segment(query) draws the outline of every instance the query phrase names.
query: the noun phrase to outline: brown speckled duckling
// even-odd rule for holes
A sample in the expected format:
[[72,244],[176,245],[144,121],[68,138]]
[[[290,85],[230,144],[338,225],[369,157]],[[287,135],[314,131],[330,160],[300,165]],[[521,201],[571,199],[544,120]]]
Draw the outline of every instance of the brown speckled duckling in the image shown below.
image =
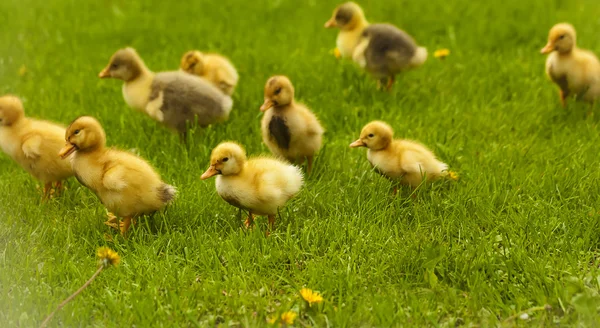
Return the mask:
[[324,130],[315,115],[305,106],[294,101],[294,88],[290,80],[284,76],[273,76],[266,82],[264,94],[264,103],[259,110],[266,112],[261,122],[261,126],[263,141],[274,155],[285,158],[291,162],[298,164],[307,161],[307,175],[311,171],[314,157],[321,147]]
[[116,51],[109,63],[99,75],[100,78],[114,78],[124,80],[123,95],[127,104],[133,108],[145,113],[157,121],[185,135],[187,123],[196,123],[203,126],[227,120],[233,104],[232,99],[207,81],[199,77],[180,71],[154,73],[147,68],[141,58],[133,48],[127,48]]
[[411,36],[391,24],[372,24],[363,31],[361,38],[353,53],[353,60],[368,72],[378,79],[380,85],[387,80],[386,89],[391,89],[395,79],[395,75],[403,71],[422,65],[426,60],[428,54],[426,48],[418,46]]

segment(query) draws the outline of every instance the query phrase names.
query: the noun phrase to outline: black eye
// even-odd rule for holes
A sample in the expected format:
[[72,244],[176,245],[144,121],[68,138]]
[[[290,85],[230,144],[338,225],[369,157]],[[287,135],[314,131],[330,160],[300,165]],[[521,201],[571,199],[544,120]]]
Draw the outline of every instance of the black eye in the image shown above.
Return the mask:
[[78,135],[80,132],[80,130],[78,129],[74,131],[74,135]]
[[560,36],[559,39],[563,39],[567,36],[564,34]]
[[276,95],[280,94],[281,90],[281,88],[277,88],[274,93]]
[[374,134],[372,133],[368,135],[369,138],[373,138],[374,136]]
[[110,69],[117,69],[118,68],[118,64],[114,63],[112,65],[111,63]]
[[222,162],[227,162],[228,161],[228,157],[226,157],[222,159]]

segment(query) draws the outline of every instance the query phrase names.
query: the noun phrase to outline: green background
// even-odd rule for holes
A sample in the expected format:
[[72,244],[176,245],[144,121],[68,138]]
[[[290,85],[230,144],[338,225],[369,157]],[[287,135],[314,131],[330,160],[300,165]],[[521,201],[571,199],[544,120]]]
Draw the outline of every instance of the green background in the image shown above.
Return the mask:
[[[552,24],[567,20],[577,27],[579,44],[600,54],[600,6],[596,0],[414,1],[365,1],[363,7],[370,22],[392,22],[409,33],[432,54],[435,49],[449,48],[452,54],[444,61],[430,57],[423,67],[400,76],[392,93],[377,92],[375,82],[348,62],[340,62],[331,55],[337,32],[322,27],[338,3],[333,1],[146,1],[4,0],[0,2],[0,92],[22,96],[28,115],[67,124],[79,115],[94,115],[105,125],[109,144],[124,149],[134,148],[160,171],[165,180],[179,188],[179,199],[164,212],[138,222],[126,241],[103,225],[105,210],[93,194],[72,179],[64,196],[41,205],[39,185],[4,154],[0,154],[0,321],[9,326],[35,327],[60,302],[86,281],[96,268],[95,250],[106,244],[120,253],[122,264],[101,274],[86,291],[57,314],[51,326],[265,326],[267,319],[288,310],[301,311],[296,326],[453,326],[457,324],[495,325],[524,310],[549,303],[553,310],[532,311],[523,325],[596,323],[600,304],[598,270],[598,238],[600,234],[598,183],[598,107],[595,116],[587,117],[588,105],[571,103],[566,110],[560,107],[557,90],[544,75],[544,56],[539,54]],[[238,211],[221,200],[214,190],[214,180],[202,181],[198,178],[208,166],[210,150],[222,140],[238,140],[254,155],[268,152],[259,135],[264,82],[273,74],[287,74],[295,84],[297,98],[314,110],[327,130],[323,148],[303,191],[281,211],[274,234],[265,239],[265,218],[252,233],[242,230]],[[177,69],[181,55],[189,49],[216,51],[229,56],[241,74],[229,122],[195,132],[187,145],[149,118],[128,108],[121,95],[121,82],[96,77],[116,49],[133,45],[153,71]],[[425,142],[462,177],[457,183],[443,182],[419,190],[413,199],[407,189],[392,198],[388,182],[370,170],[364,150],[348,149],[364,124],[374,119],[387,120],[399,136]],[[325,302],[307,311],[297,291],[304,286],[322,292]]]

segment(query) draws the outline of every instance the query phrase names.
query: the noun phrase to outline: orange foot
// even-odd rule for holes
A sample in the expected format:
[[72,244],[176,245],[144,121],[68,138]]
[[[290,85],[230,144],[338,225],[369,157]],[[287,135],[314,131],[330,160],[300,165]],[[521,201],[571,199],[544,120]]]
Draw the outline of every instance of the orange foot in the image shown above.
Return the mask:
[[244,222],[244,225],[246,229],[251,229],[253,226],[254,222],[254,218],[252,213],[249,213],[249,215]]

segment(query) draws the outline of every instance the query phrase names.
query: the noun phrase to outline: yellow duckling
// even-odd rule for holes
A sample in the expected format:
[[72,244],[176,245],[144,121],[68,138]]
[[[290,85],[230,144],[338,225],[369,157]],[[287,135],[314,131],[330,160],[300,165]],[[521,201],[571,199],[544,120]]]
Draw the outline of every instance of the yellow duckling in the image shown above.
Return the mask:
[[325,24],[325,28],[332,28],[336,27],[340,29],[336,42],[336,57],[348,58],[352,58],[354,50],[358,43],[364,30],[369,24],[365,17],[363,10],[360,6],[353,2],[348,2],[338,6],[334,11],[332,16]]
[[0,97],[0,148],[24,169],[44,184],[43,194],[45,199],[49,198],[54,183],[58,192],[62,187],[62,181],[72,176],[73,171],[70,165],[61,160],[57,155],[63,145],[65,130],[63,126],[48,122],[25,117],[23,105],[20,99],[14,96],[8,95]]
[[[138,216],[152,213],[161,209],[175,197],[176,193],[175,187],[164,183],[159,175],[152,166],[143,159],[131,153],[106,147],[106,135],[100,123],[94,117],[84,116],[72,121],[64,136],[67,142],[65,147],[60,152],[60,156],[64,159],[73,153],[70,160],[76,177],[81,184],[92,190],[106,207],[109,212],[123,218],[119,225],[122,234],[126,233],[130,226],[132,219]],[[105,223],[116,228],[116,218],[114,217]]]
[[210,82],[224,93],[228,95],[232,95],[239,79],[238,73],[232,63],[225,57],[221,55],[212,53],[204,53],[194,50],[184,54],[181,60],[180,67],[185,72],[199,76],[204,78]]
[[587,50],[579,49],[576,44],[576,31],[572,25],[565,23],[561,23],[556,25],[550,30],[547,44],[541,51],[542,54],[549,54],[546,63],[546,73],[553,82],[559,86],[560,99],[563,106],[566,106],[566,98],[572,96],[591,103],[600,98],[600,62],[595,54]]
[[421,66],[426,60],[428,56],[428,52],[426,48],[418,46],[412,37],[405,32],[390,24],[372,24],[363,31],[361,38],[353,53],[353,60],[360,66],[376,78],[380,86],[384,84],[387,79],[386,89],[390,90],[395,80],[395,76],[404,71]]
[[155,120],[181,133],[185,136],[187,125],[191,123],[196,123],[203,126],[227,120],[233,104],[232,100],[229,96],[224,94],[217,88],[202,78],[180,71],[154,73],[147,68],[141,58],[133,48],[125,48],[117,51],[111,58],[109,63],[99,74],[99,78],[114,78],[124,80],[123,95],[126,102],[130,107],[143,112]]
[[275,159],[262,157],[247,159],[246,154],[242,146],[233,142],[225,142],[218,145],[211,153],[210,166],[201,176],[202,181],[217,174],[216,189],[219,195],[232,206],[249,211],[249,216],[245,223],[248,228],[253,224],[253,214],[260,215],[268,215],[270,229],[274,227],[276,212],[299,192],[303,184],[303,174],[299,168]]
[[[438,160],[431,150],[419,143],[414,141],[397,139],[393,140],[393,130],[387,123],[380,121],[374,121],[367,124],[362,130],[359,139],[349,145],[351,148],[362,147],[368,148],[367,157],[372,166],[380,173],[391,180],[396,181],[403,185],[407,185],[413,188],[418,187],[425,179],[432,181],[448,175],[448,165]],[[394,193],[398,190],[395,188]]]
[[259,109],[265,113],[261,122],[262,135],[263,141],[274,155],[285,158],[291,162],[299,164],[307,160],[307,174],[311,172],[314,157],[321,147],[324,130],[315,115],[305,106],[294,101],[294,88],[290,80],[284,76],[274,76],[267,81],[264,91],[264,103]]

